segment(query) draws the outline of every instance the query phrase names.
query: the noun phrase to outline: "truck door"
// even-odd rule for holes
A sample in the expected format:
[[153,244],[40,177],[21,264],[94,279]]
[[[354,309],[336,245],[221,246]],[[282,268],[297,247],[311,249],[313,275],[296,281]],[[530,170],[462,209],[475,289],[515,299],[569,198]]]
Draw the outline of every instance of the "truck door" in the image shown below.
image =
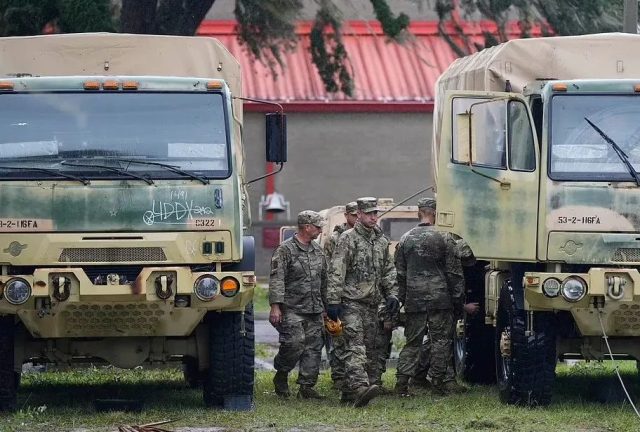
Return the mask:
[[456,91],[446,93],[442,118],[437,187],[437,224],[441,229],[453,232],[463,237],[469,244],[478,258],[517,261],[535,261],[536,249],[539,185],[539,149],[530,110],[524,99],[514,93]]

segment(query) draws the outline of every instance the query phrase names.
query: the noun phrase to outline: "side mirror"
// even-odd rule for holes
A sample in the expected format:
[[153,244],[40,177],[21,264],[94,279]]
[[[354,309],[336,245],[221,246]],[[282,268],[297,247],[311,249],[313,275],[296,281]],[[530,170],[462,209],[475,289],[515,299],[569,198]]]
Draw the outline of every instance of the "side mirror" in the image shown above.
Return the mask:
[[469,164],[471,163],[470,154],[472,134],[471,131],[471,112],[464,112],[456,115],[456,125],[455,123],[456,131],[456,154],[455,159],[457,162]]
[[269,162],[283,163],[287,161],[287,139],[286,116],[285,114],[277,113],[270,113],[266,115],[266,161]]

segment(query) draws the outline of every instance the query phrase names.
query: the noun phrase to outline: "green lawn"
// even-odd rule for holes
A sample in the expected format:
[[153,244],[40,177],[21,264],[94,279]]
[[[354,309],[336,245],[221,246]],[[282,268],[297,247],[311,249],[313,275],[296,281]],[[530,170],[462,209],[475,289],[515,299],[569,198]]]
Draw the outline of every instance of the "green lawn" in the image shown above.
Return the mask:
[[268,312],[270,309],[268,298],[268,286],[259,284],[254,290],[253,305],[254,303],[254,312]]
[[[135,425],[169,419],[177,421],[163,427],[170,429],[188,426],[198,427],[217,426],[265,431],[286,430],[296,427],[315,432],[333,430],[432,431],[625,431],[640,430],[640,422],[629,405],[621,401],[605,403],[596,402],[599,393],[603,398],[610,389],[617,389],[611,366],[592,364],[570,368],[560,365],[553,405],[544,409],[526,409],[501,404],[494,389],[489,387],[475,387],[465,395],[434,398],[426,392],[408,400],[390,396],[378,398],[367,409],[356,409],[339,405],[337,394],[330,390],[330,380],[327,373],[322,373],[319,389],[330,397],[322,402],[300,401],[294,398],[287,401],[278,398],[272,393],[271,372],[257,373],[256,411],[242,413],[224,412],[206,409],[202,404],[200,391],[189,389],[183,383],[181,373],[175,369],[126,371],[109,368],[86,369],[67,372],[30,373],[24,375],[18,401],[20,409],[17,413],[0,417],[0,431],[40,431],[86,429],[94,431],[112,431],[122,424]],[[92,403],[95,398],[136,398],[144,400],[144,410],[140,413],[95,413]],[[623,376],[628,383],[636,381],[635,364],[625,362]],[[392,386],[393,378],[390,371],[385,376],[388,386]]]

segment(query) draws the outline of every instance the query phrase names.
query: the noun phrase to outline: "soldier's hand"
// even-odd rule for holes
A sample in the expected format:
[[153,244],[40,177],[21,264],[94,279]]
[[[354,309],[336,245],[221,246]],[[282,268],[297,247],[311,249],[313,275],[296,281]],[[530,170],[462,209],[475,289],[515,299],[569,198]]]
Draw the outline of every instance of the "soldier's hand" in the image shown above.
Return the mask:
[[385,304],[386,309],[389,314],[393,316],[394,315],[398,312],[400,308],[400,304],[397,298],[390,296],[391,297],[387,297]]
[[272,304],[269,316],[269,322],[275,327],[279,326],[281,324],[282,320],[282,312],[280,308],[280,305],[276,303],[277,304]]
[[468,316],[469,315],[474,315],[478,312],[480,308],[479,303],[475,302],[476,303],[467,303],[463,306],[464,312],[466,312]]
[[331,320],[336,321],[342,316],[342,314],[343,308],[341,304],[331,304],[327,306],[327,315]]

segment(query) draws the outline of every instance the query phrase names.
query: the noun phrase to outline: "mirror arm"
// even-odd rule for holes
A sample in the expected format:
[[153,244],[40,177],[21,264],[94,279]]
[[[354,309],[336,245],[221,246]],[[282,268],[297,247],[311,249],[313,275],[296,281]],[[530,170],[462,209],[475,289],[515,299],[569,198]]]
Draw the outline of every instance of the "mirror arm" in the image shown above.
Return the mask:
[[250,184],[263,179],[274,175],[277,174],[283,170],[284,165],[283,161],[278,164],[279,168],[266,174],[246,182],[242,185],[246,186]]
[[252,98],[242,97],[236,96],[232,96],[232,99],[237,99],[245,101],[249,101],[264,104],[273,105],[278,107],[280,114],[284,114],[284,110],[281,104],[275,102],[258,99]]

